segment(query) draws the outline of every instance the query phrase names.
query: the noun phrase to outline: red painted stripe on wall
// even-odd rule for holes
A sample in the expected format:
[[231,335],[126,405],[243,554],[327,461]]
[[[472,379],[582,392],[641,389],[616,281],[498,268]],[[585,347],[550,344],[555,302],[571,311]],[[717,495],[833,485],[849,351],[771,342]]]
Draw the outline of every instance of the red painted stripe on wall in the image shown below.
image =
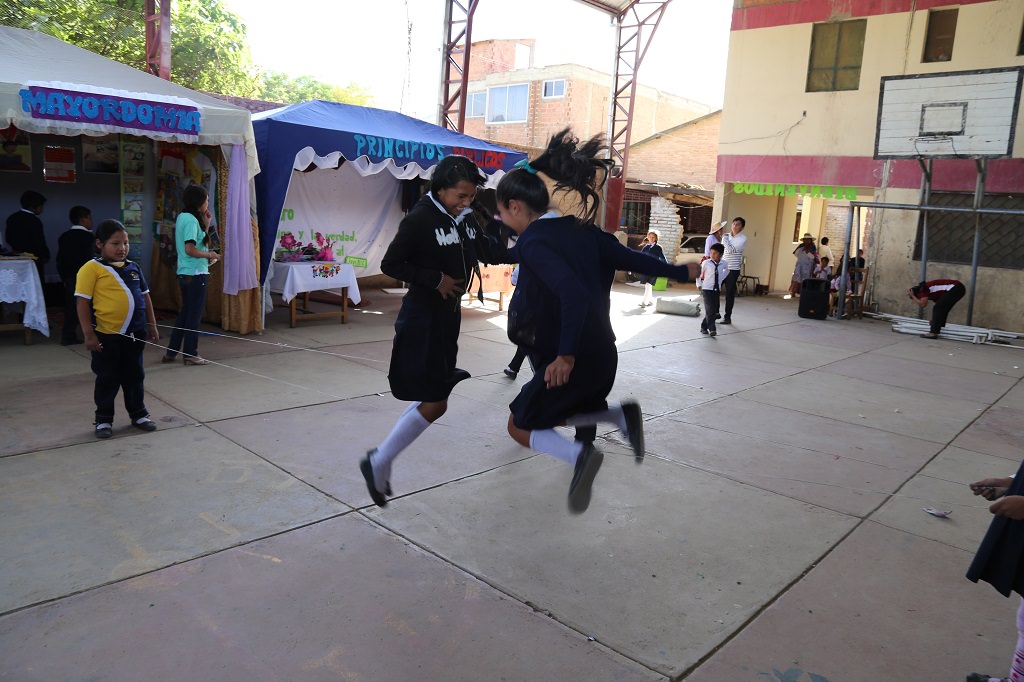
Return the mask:
[[[772,183],[877,188],[881,186],[884,161],[866,157],[781,156],[750,156],[731,155],[718,157],[717,182]],[[938,159],[933,161],[933,190],[974,192],[978,172],[972,159]],[[987,167],[986,180],[986,192],[1007,193],[1024,192],[1024,158],[990,160]],[[888,185],[892,188],[919,188],[921,184],[921,168],[915,160],[892,160]]]
[[[829,21],[908,12],[912,9],[919,10],[952,6],[949,0],[744,0],[742,8],[734,9],[731,30],[735,31]],[[995,0],[958,0],[955,4],[960,6]]]

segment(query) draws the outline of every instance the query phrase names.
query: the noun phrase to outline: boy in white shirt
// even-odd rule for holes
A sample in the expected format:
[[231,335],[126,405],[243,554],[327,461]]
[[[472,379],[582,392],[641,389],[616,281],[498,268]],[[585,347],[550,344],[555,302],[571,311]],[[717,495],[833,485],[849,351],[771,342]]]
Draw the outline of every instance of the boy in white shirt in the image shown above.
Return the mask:
[[729,274],[729,267],[722,259],[725,248],[722,244],[718,243],[710,246],[710,257],[701,264],[701,273],[697,281],[703,299],[705,315],[701,323],[701,333],[709,335],[713,337],[717,335],[715,322],[719,311],[720,301],[720,292]]

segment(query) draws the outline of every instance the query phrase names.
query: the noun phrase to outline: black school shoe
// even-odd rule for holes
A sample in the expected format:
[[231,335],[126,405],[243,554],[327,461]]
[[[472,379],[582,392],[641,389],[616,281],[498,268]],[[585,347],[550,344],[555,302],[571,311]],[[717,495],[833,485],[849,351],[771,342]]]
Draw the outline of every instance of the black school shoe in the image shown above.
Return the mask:
[[732,324],[731,318],[726,317],[728,318],[721,319],[718,324],[728,325]]
[[590,504],[592,484],[603,462],[603,453],[596,449],[592,443],[584,443],[583,448],[578,457],[576,462],[568,496],[568,506],[570,513],[580,514],[586,511]]
[[111,438],[112,434],[112,425],[108,423],[100,423],[95,425],[95,437],[102,439],[107,439]]
[[131,422],[134,427],[146,432],[152,432],[157,430],[157,425],[147,416]]
[[377,490],[375,484],[372,466],[370,461],[370,457],[372,450],[360,462],[360,470],[363,476],[372,501],[379,507],[383,508],[387,507],[388,502],[386,496]]
[[627,427],[627,431],[626,435],[633,450],[635,460],[638,464],[644,460],[645,448],[642,411],[639,404],[635,401],[624,401],[621,405],[624,415]]

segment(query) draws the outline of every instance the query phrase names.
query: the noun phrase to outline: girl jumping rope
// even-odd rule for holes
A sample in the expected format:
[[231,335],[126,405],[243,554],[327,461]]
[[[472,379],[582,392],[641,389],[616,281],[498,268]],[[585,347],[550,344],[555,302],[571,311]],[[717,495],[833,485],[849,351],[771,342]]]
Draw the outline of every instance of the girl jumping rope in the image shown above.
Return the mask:
[[[581,145],[567,128],[552,137],[545,153],[503,176],[496,191],[500,220],[520,236],[517,243],[520,270],[518,284],[509,306],[509,317],[530,330],[518,329],[512,341],[528,338],[527,349],[535,374],[511,404],[507,431],[518,444],[562,460],[575,468],[567,498],[570,513],[582,513],[589,505],[592,485],[604,457],[591,442],[571,441],[554,430],[560,425],[583,427],[604,423],[615,424],[629,441],[638,462],[644,457],[643,416],[638,403],[608,404],[607,399],[616,378],[617,351],[609,315],[611,286],[617,269],[688,281],[688,267],[672,265],[622,246],[615,237],[594,225],[599,196],[608,168],[608,160],[596,158],[605,147],[596,137]],[[579,201],[580,216],[559,216],[549,209],[550,195],[541,174],[554,181],[556,189]]]

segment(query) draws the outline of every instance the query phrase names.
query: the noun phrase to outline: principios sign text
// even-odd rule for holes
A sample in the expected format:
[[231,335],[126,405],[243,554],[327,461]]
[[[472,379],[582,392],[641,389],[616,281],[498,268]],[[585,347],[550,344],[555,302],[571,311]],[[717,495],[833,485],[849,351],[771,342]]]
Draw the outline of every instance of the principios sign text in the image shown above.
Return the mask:
[[501,152],[474,149],[376,136],[359,134],[353,134],[356,156],[364,155],[372,160],[393,159],[398,166],[411,162],[416,162],[425,167],[432,165],[446,156],[457,155],[468,157],[481,169],[493,171],[503,167],[505,160],[505,153]]

